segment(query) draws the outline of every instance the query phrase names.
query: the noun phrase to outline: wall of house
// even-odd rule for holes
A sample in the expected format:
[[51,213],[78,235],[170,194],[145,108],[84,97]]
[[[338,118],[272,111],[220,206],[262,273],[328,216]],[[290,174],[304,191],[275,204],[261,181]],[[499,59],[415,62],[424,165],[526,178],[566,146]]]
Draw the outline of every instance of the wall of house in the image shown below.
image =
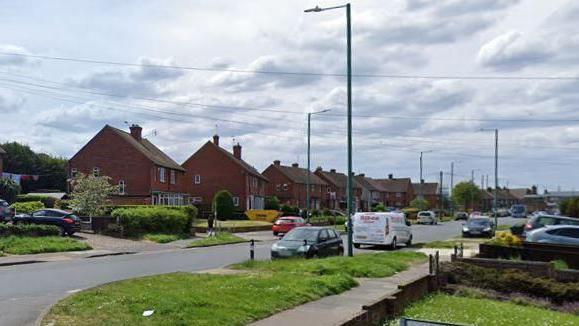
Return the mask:
[[269,183],[265,187],[267,196],[275,196],[279,199],[281,204],[296,206],[298,205],[297,199],[299,192],[296,188],[296,185],[276,168],[271,165],[262,172],[263,175],[269,179]]

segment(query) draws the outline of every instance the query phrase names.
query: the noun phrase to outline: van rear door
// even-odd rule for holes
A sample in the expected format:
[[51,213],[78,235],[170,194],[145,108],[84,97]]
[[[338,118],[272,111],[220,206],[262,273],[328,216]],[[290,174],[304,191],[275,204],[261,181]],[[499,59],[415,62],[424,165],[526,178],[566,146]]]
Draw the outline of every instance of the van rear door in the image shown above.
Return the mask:
[[388,229],[388,218],[374,213],[357,213],[354,217],[354,222],[353,235],[355,243],[376,244],[385,244],[386,232]]

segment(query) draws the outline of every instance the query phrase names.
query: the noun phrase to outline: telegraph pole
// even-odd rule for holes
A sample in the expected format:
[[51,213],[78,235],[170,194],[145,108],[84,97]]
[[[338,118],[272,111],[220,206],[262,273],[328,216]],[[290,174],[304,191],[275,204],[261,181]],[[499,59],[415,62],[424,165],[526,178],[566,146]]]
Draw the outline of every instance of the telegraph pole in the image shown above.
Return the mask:
[[450,175],[450,184],[449,195],[451,199],[450,202],[451,215],[454,216],[454,203],[452,200],[452,195],[454,183],[453,177],[454,179],[454,162],[451,162]]
[[443,214],[444,207],[443,196],[443,189],[442,191],[443,185],[443,171],[440,171],[440,175],[439,192],[439,202],[440,218],[442,218]]

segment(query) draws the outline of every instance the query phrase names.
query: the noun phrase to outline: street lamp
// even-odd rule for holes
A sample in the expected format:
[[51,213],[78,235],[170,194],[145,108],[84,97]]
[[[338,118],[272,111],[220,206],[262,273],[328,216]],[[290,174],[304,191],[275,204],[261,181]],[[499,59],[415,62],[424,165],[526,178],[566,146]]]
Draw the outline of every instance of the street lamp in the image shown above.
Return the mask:
[[419,189],[419,193],[418,197],[419,199],[423,199],[423,185],[422,187],[423,181],[423,154],[433,152],[433,150],[429,150],[427,151],[421,151],[420,154],[420,172]]
[[347,47],[347,132],[348,136],[347,145],[348,175],[347,173],[348,183],[347,195],[348,224],[348,256],[353,256],[352,231],[353,197],[352,147],[352,66],[351,43],[351,6],[349,2],[347,4],[339,6],[321,8],[317,5],[315,8],[307,9],[303,12],[309,13],[314,12],[319,12],[329,10],[345,8],[346,10],[346,25]]
[[322,111],[311,112],[307,114],[307,170],[306,183],[307,187],[306,192],[307,201],[306,206],[306,216],[309,223],[310,217],[309,213],[311,207],[311,203],[310,192],[311,194],[310,185],[310,170],[311,172],[310,163],[310,132],[311,128],[310,127],[311,123],[310,123],[312,115],[319,114],[330,111],[330,109],[320,110]]
[[494,131],[495,137],[495,184],[494,195],[493,206],[494,212],[495,228],[498,227],[498,213],[497,209],[498,209],[497,205],[498,195],[498,144],[499,130],[495,128],[496,129],[482,129],[479,131]]

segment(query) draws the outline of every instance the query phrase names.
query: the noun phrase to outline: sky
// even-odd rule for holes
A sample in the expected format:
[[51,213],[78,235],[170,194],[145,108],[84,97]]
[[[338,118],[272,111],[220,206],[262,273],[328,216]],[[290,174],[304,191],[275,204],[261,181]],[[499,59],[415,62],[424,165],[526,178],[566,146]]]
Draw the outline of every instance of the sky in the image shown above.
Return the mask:
[[[311,115],[312,168],[347,170],[346,125],[346,69],[345,10],[303,13],[308,7],[341,5],[337,1],[281,0],[228,1],[224,0],[30,1],[0,1],[3,18],[0,23],[0,142],[17,141],[30,145],[34,150],[70,158],[106,124],[128,130],[127,123],[142,125],[143,135],[181,164],[217,132],[221,137],[221,145],[229,149],[238,141],[243,147],[243,158],[261,171],[277,159],[288,165],[294,162],[306,166],[307,113],[330,109],[326,113]],[[499,129],[499,186],[574,189],[578,187],[579,141],[579,65],[579,5],[576,1],[510,0],[361,0],[352,2],[353,68],[353,171],[373,177],[408,177],[419,180],[419,152],[424,152],[424,179],[436,182],[442,170],[445,186],[449,183],[450,164],[454,162],[455,183],[470,179],[473,172],[478,185],[482,175],[489,175],[489,183],[494,185],[494,133],[480,129]]]

